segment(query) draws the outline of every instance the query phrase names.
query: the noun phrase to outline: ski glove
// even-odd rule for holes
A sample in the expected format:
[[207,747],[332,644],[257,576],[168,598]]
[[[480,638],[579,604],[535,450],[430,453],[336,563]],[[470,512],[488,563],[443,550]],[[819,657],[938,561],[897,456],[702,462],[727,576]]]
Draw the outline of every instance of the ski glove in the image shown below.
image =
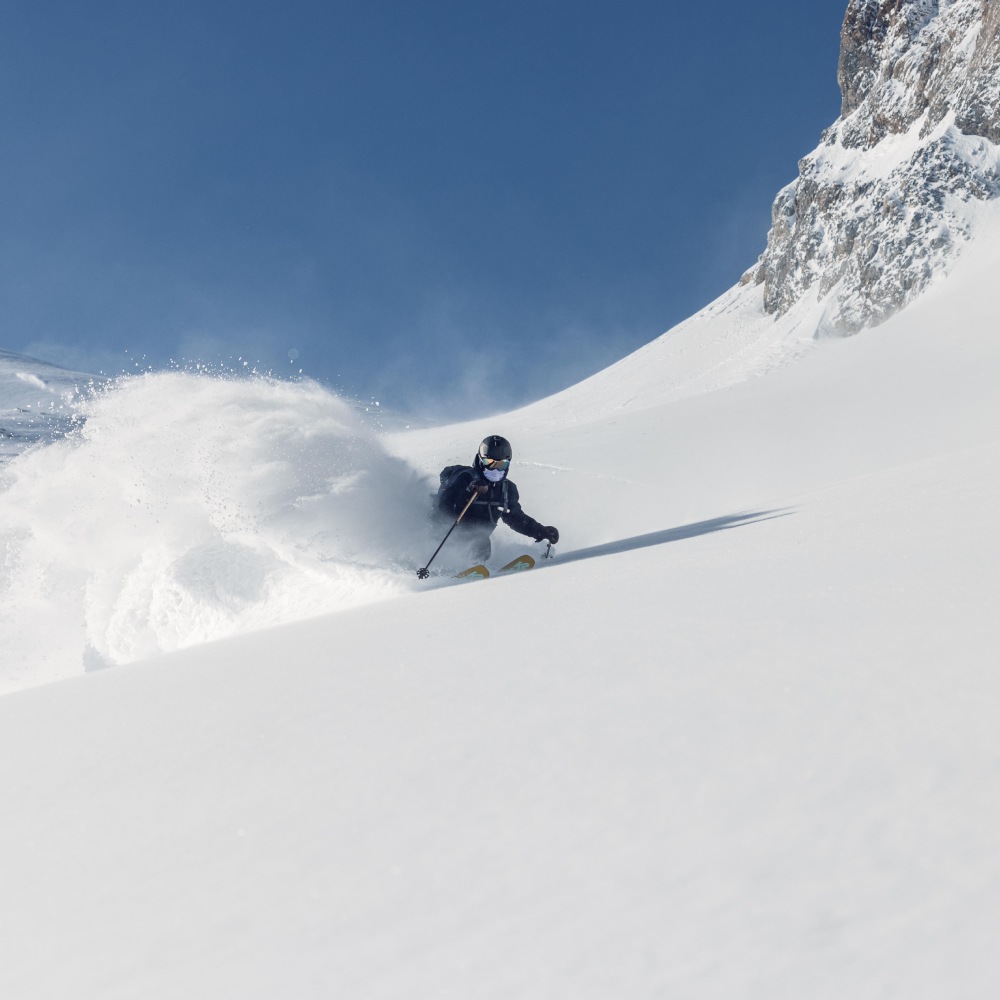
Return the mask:
[[556,544],[559,539],[559,532],[554,526],[543,526],[540,535],[534,540],[539,541],[545,540],[552,544]]
[[469,484],[468,492],[483,495],[489,491],[489,485],[485,482],[474,480]]

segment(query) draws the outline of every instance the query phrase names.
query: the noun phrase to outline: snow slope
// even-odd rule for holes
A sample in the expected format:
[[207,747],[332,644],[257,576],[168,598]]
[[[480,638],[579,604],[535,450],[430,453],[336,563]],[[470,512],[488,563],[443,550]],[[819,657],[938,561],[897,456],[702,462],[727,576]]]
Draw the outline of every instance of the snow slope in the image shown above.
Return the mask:
[[[144,378],[95,401],[85,430],[14,462],[2,509],[6,533],[5,600],[29,626],[5,634],[67,651],[41,664],[27,646],[3,666],[8,687],[81,671],[84,643],[105,663],[138,655],[142,662],[0,697],[1,995],[31,998],[411,997],[980,998],[1000,989],[998,717],[1000,411],[994,281],[1000,262],[1000,217],[990,217],[952,275],[879,329],[850,340],[800,343],[794,318],[763,321],[752,288],[733,293],[679,330],[570,391],[494,420],[370,439],[317,387]],[[557,558],[525,576],[470,584],[418,583],[411,572],[434,548],[420,493],[443,464],[467,459],[485,432],[511,436],[524,508],[564,533]],[[150,621],[162,607],[160,643],[185,646],[195,619],[230,638],[147,659],[145,647],[119,643],[118,620]],[[245,632],[300,608],[310,619]],[[497,561],[525,547],[504,529]],[[315,616],[325,598],[340,611]]]

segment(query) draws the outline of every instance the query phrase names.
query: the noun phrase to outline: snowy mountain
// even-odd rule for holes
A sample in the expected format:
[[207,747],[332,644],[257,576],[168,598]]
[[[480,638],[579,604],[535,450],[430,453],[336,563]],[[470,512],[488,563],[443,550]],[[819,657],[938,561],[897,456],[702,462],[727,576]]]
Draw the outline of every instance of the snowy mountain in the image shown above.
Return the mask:
[[839,75],[843,99],[841,116],[823,135],[818,148],[800,161],[798,179],[779,193],[772,210],[773,225],[766,251],[743,279],[763,286],[766,312],[780,316],[809,294],[825,303],[819,333],[853,333],[883,321],[925,289],[932,278],[946,268],[973,236],[978,206],[1000,195],[1000,165],[996,144],[1000,139],[1000,3],[994,0],[850,0],[843,28]]
[[[160,371],[125,380],[77,401],[72,431],[7,463],[0,503],[0,783],[5,809],[0,831],[0,995],[34,1000],[409,997],[850,998],[990,997],[1000,989],[997,823],[1000,549],[994,506],[1000,483],[1000,358],[994,278],[1000,268],[1000,200],[969,199],[964,252],[945,256],[922,293],[864,337],[815,338],[858,276],[848,267],[822,299],[817,278],[784,312],[769,305],[767,282],[743,284],[635,355],[561,394],[487,421],[378,435],[347,403],[314,384]],[[444,532],[425,512],[440,467],[470,458],[480,438],[493,431],[510,437],[524,509],[562,531],[556,558],[519,577],[456,584],[459,553],[445,546],[430,582],[415,577]],[[850,107],[878,88],[885,45],[905,54],[968,3],[851,5],[844,34],[857,49]],[[500,528],[493,563],[543,548]],[[895,140],[888,134],[853,160],[858,179]],[[17,358],[4,387],[40,391]],[[987,5],[980,34],[964,34],[973,56],[994,11]],[[980,136],[985,160],[996,157],[995,136]]]

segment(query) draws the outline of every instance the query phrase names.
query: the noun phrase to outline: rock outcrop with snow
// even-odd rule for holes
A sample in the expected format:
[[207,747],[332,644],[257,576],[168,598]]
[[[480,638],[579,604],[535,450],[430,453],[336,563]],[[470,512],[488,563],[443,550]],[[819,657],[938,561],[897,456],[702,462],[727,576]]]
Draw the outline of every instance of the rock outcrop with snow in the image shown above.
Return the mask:
[[742,280],[764,285],[765,310],[781,315],[809,293],[825,301],[827,307],[818,332],[848,334],[882,322],[923,290],[934,275],[943,270],[971,235],[978,206],[1000,194],[1000,0],[850,0],[843,25],[839,77],[843,100],[840,118],[823,134],[819,147],[799,162],[799,178],[780,192],[772,209],[772,227],[764,254]]

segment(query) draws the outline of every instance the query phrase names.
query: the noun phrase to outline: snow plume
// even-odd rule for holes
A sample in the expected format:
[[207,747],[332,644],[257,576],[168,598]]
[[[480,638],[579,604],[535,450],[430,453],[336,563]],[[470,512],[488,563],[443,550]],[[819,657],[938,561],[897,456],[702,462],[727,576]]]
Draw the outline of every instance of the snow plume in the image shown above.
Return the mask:
[[84,422],[66,438],[21,455],[4,470],[5,491],[0,494],[0,687],[11,687],[132,660],[244,631],[386,597],[408,586],[402,571],[425,555],[436,529],[421,503],[429,487],[409,465],[389,456],[349,404],[315,384],[226,378],[183,373],[159,373],[120,379],[81,405]]

